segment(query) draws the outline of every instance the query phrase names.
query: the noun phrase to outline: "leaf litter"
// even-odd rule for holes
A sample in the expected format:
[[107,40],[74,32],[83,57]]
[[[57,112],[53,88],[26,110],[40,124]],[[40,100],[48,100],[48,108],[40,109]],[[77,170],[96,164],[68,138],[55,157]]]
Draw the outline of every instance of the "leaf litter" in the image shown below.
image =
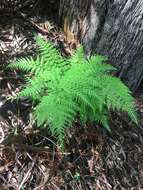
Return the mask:
[[98,125],[92,126],[82,126],[77,121],[73,127],[68,131],[68,137],[65,148],[65,152],[60,151],[55,139],[49,135],[46,129],[39,130],[32,119],[31,115],[32,105],[30,101],[26,99],[15,101],[11,101],[8,97],[15,95],[24,81],[19,73],[15,71],[12,72],[5,70],[6,65],[14,61],[18,57],[30,55],[35,56],[37,47],[33,38],[34,32],[38,33],[54,43],[61,51],[63,55],[68,56],[72,51],[70,44],[66,43],[64,35],[56,24],[49,24],[49,28],[44,28],[39,24],[40,14],[37,18],[32,14],[26,18],[27,13],[19,12],[15,15],[9,9],[7,12],[2,9],[0,12],[1,19],[0,24],[0,83],[1,90],[0,95],[0,190],[19,190],[23,189],[30,190],[86,190],[121,190],[143,190],[143,102],[142,93],[136,93],[136,101],[139,117],[139,126],[135,126],[123,115],[118,115],[112,114],[111,123],[112,134],[110,135]]

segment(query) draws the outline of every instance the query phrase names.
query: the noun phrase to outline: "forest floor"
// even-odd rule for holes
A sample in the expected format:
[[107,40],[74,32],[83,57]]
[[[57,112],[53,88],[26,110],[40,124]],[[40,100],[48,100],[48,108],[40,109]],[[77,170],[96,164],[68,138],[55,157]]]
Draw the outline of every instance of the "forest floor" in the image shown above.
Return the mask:
[[112,114],[111,123],[112,134],[110,136],[100,125],[88,126],[81,126],[78,122],[68,133],[66,142],[65,151],[61,152],[54,138],[48,134],[47,130],[36,128],[35,123],[31,119],[32,106],[30,101],[26,99],[12,102],[9,98],[17,93],[20,89],[21,84],[23,84],[22,76],[19,72],[6,70],[6,66],[17,58],[23,56],[36,55],[37,47],[33,38],[34,33],[38,33],[54,43],[61,51],[63,55],[68,56],[72,51],[70,44],[65,41],[64,35],[59,28],[49,21],[44,26],[35,16],[26,18],[24,14],[19,13],[15,14],[8,12],[0,13],[1,18],[0,23],[0,85],[1,89],[0,94],[0,190],[77,190],[139,190],[143,189],[143,89],[139,91],[135,94],[136,104],[139,120],[139,125],[135,126],[126,116],[122,114],[118,115]]

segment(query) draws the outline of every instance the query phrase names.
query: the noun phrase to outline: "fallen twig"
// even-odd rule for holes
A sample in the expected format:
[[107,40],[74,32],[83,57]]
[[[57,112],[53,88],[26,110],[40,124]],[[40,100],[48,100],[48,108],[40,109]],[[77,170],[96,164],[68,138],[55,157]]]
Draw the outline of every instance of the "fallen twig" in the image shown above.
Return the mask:
[[[24,151],[30,152],[28,151],[37,152],[45,152],[49,154],[52,154],[53,156],[53,152],[48,150],[50,150],[50,148],[46,146],[47,147],[36,147],[32,145],[25,144],[21,144],[15,143],[17,144],[7,145],[6,146],[2,144],[0,146],[0,150],[1,148],[3,149],[8,148],[12,149],[11,148],[15,150]],[[66,155],[70,155],[72,153],[68,152],[58,152],[54,154]]]

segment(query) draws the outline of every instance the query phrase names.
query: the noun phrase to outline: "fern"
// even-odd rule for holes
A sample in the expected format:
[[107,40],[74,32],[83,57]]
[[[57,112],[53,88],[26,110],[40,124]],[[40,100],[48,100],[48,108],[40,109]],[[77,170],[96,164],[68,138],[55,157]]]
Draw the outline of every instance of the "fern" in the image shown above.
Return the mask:
[[19,69],[25,72],[31,73],[28,77],[27,84],[21,92],[17,94],[17,98],[24,96],[29,97],[38,102],[34,110],[34,116],[37,121],[38,126],[49,126],[48,128],[52,134],[58,138],[60,144],[63,144],[65,135],[66,129],[71,126],[78,114],[82,123],[91,122],[98,122],[110,132],[111,132],[109,125],[109,116],[110,110],[126,112],[133,121],[137,123],[137,119],[134,104],[134,100],[128,88],[122,83],[120,79],[113,77],[110,73],[116,69],[112,66],[105,63],[107,58],[99,55],[90,56],[92,57],[86,59],[82,46],[68,59],[66,59],[60,55],[59,51],[50,43],[48,43],[40,37],[36,37],[37,44],[39,45],[39,54],[36,59],[30,58],[21,58],[15,63],[7,66],[12,69]]

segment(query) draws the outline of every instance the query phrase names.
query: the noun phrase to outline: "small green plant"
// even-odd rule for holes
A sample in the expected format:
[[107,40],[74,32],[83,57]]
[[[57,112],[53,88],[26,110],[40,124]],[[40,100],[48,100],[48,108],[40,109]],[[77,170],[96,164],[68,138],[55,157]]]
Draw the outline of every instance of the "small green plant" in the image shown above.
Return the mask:
[[137,119],[134,107],[134,100],[128,88],[117,78],[112,76],[110,73],[116,69],[112,66],[104,63],[107,59],[105,57],[98,55],[91,56],[90,58],[86,58],[82,46],[69,58],[64,58],[52,44],[39,37],[35,37],[39,48],[39,53],[36,59],[31,57],[18,59],[15,64],[10,64],[8,67],[12,69],[18,69],[27,73],[26,78],[26,84],[23,90],[19,93],[18,93],[16,98],[25,97],[30,97],[36,104],[33,113],[38,126],[47,126],[51,133],[58,138],[60,144],[63,144],[66,129],[72,125],[76,117],[80,118],[81,123],[94,122],[100,123],[104,127],[110,132],[110,128],[108,124],[110,110],[127,112],[130,118],[137,123]]
[[78,173],[77,171],[73,177],[76,181],[80,181],[80,177],[81,178],[79,171]]

